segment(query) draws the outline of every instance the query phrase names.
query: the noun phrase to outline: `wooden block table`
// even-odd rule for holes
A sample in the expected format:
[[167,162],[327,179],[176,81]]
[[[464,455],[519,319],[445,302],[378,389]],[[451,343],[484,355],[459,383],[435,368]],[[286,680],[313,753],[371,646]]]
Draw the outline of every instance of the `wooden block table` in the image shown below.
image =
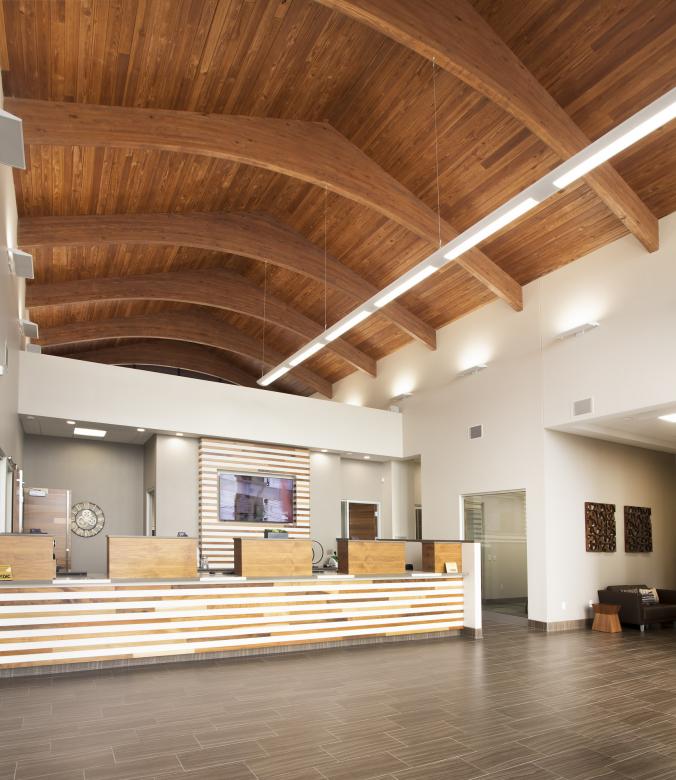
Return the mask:
[[619,618],[620,605],[595,603],[593,607],[595,615],[592,628],[593,630],[611,633],[621,632],[622,630]]

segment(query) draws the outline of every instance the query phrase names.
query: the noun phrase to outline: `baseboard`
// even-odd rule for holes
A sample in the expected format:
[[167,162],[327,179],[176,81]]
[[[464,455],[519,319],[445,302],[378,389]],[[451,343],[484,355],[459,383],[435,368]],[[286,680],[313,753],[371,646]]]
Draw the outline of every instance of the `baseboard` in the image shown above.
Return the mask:
[[591,627],[592,619],[584,619],[561,621],[548,622],[529,619],[528,624],[529,630],[551,633],[568,631],[585,630]]
[[462,631],[462,635],[467,638],[476,640],[483,639],[483,633],[482,628],[474,628],[465,626]]
[[439,640],[462,637],[467,628],[454,630],[386,636],[372,636],[322,642],[255,648],[227,651],[220,651],[169,656],[156,656],[140,658],[116,659],[54,665],[17,667],[0,670],[0,679],[5,678],[36,676],[88,671],[111,670],[119,670],[176,663],[201,663],[227,659],[234,660],[250,658],[332,649],[350,648],[359,646],[413,642],[423,640]]

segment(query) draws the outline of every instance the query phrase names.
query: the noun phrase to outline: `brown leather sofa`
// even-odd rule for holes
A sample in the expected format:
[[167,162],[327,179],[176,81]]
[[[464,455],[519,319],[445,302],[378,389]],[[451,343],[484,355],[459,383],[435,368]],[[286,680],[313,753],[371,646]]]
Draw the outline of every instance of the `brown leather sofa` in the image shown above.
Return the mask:
[[639,590],[647,588],[647,585],[615,585],[598,591],[599,603],[617,604],[621,606],[619,616],[622,623],[639,626],[641,631],[644,631],[646,625],[667,622],[676,622],[676,590],[657,589],[659,604],[643,604]]

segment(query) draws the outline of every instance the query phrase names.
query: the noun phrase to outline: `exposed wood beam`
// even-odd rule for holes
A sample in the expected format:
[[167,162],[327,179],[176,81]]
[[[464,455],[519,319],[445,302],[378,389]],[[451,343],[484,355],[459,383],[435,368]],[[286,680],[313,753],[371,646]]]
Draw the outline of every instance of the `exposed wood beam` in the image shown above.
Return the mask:
[[4,16],[3,3],[0,1],[0,70],[4,71],[8,71],[10,68],[6,32],[6,26]]
[[[266,215],[243,213],[193,213],[186,214],[157,214],[101,215],[70,217],[21,217],[19,224],[19,245],[30,248],[64,246],[84,246],[119,243],[180,245],[240,255],[272,264],[317,280],[323,283],[325,270],[323,251],[303,236]],[[374,295],[378,288],[329,255],[326,262],[326,282],[359,303]],[[436,346],[436,331],[400,303],[395,302],[381,309],[383,314],[408,334],[433,350]]]
[[[323,327],[276,297],[268,294],[264,303],[262,290],[244,277],[223,269],[213,269],[206,271],[190,271],[161,273],[112,278],[100,278],[43,284],[30,284],[26,290],[26,305],[32,310],[36,308],[105,300],[159,300],[189,303],[232,311],[259,319],[265,318],[268,322],[297,334],[308,341],[321,334]],[[376,377],[376,361],[343,339],[338,339],[326,347],[355,367]]]
[[[435,59],[439,66],[487,97],[518,119],[563,159],[570,157],[589,144],[589,139],[490,26],[465,0],[320,0],[321,4],[352,17],[431,60]],[[613,167],[607,164],[586,175],[586,181],[610,209],[650,252],[655,251],[659,246],[657,219]]]
[[[271,170],[321,186],[380,213],[434,244],[438,245],[439,223],[437,214],[328,124],[293,120],[195,113],[191,112],[52,102],[13,98],[6,101],[8,109],[22,118],[25,143],[31,144],[75,145],[147,149],[152,148],[216,157]],[[520,285],[476,247],[456,261],[516,310],[522,309],[522,294]],[[442,220],[442,241],[449,241],[459,234],[452,226]]]
[[[221,320],[202,312],[172,312],[170,317],[165,314],[145,315],[113,319],[73,322],[41,329],[39,343],[45,347],[120,338],[139,338],[167,339],[200,344],[258,360],[262,359],[260,342],[230,326]],[[300,366],[293,371],[297,378],[310,388],[328,397],[332,397],[332,384],[309,369]],[[268,368],[281,363],[285,356],[266,347],[265,362]]]
[[229,362],[212,349],[201,345],[160,339],[143,342],[132,342],[104,348],[64,355],[70,358],[115,365],[145,365],[187,370],[216,377],[230,383],[246,387],[257,388],[256,378],[247,372]]

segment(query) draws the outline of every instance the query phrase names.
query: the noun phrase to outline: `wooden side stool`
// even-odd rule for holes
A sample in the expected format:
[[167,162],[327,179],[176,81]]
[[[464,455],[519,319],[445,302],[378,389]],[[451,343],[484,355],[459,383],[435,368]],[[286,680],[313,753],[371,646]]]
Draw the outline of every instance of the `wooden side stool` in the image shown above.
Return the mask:
[[615,604],[593,603],[594,619],[592,629],[598,631],[612,633],[622,632],[622,628],[619,619],[620,605]]

